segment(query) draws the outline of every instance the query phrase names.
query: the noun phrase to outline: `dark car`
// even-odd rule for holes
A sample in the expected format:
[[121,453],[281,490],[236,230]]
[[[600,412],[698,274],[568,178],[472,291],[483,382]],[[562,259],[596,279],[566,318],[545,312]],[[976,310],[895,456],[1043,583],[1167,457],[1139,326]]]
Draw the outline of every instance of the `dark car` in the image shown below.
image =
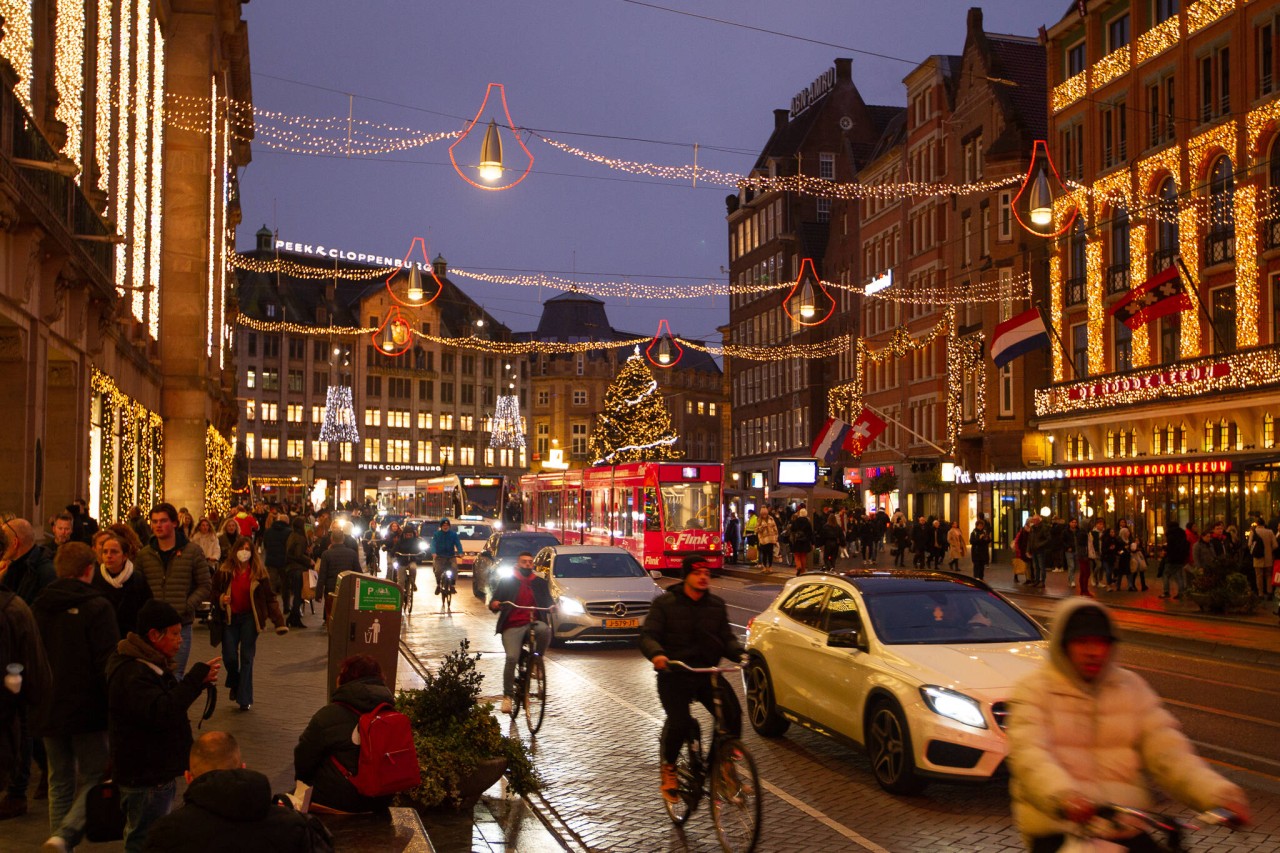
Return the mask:
[[550,534],[520,531],[500,531],[491,535],[480,553],[476,557],[472,576],[474,596],[481,599],[487,599],[502,574],[513,571],[518,555],[526,551],[536,555],[542,548],[560,544],[555,536]]

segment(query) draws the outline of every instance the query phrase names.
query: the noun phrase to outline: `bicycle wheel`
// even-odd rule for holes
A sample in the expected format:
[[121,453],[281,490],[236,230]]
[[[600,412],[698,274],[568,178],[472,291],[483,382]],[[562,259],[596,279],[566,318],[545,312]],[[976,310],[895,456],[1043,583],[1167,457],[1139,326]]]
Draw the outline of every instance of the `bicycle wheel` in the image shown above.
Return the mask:
[[754,760],[740,740],[726,739],[718,744],[714,761],[710,768],[712,817],[722,848],[727,853],[744,853],[754,850],[758,840],[761,817],[760,783]]
[[544,660],[541,655],[530,655],[527,673],[527,680],[525,684],[523,702],[526,719],[530,734],[536,734],[541,727],[545,713],[547,694],[546,673]]
[[690,735],[681,749],[676,762],[676,771],[678,782],[678,801],[673,804],[664,798],[663,802],[670,818],[675,825],[684,825],[697,807],[702,797],[705,769],[700,743],[700,728],[695,720]]
[[520,713],[524,704],[524,699],[528,685],[529,654],[527,648],[522,648],[516,666],[513,682],[513,693],[510,715],[513,723]]

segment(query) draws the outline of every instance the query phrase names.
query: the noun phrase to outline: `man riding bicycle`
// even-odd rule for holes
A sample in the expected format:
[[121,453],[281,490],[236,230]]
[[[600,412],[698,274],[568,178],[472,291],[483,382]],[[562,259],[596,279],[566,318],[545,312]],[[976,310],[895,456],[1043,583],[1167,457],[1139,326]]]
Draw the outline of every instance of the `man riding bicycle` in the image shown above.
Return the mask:
[[[501,635],[506,657],[503,675],[503,694],[501,714],[511,713],[515,670],[527,628],[531,623],[539,653],[544,653],[550,641],[551,633],[546,614],[554,605],[547,580],[534,572],[534,557],[527,551],[518,555],[515,573],[499,581],[489,606],[492,611],[499,613],[495,632]],[[519,608],[538,608],[538,611]]]
[[724,658],[738,660],[745,650],[730,626],[724,600],[709,592],[711,571],[699,557],[686,557],[682,563],[683,583],[674,585],[652,603],[641,632],[640,650],[652,663],[657,673],[658,694],[667,718],[661,741],[661,788],[664,799],[673,804],[678,800],[678,781],[674,765],[693,724],[689,706],[695,699],[714,714],[714,689],[720,690],[724,725],[732,737],[740,738],[742,728],[742,710],[735,693],[721,675],[715,675],[715,689],[705,676],[667,667],[669,659],[679,661],[693,667],[714,667]]
[[[1010,703],[1008,734],[1014,821],[1031,853],[1053,853],[1064,846],[1073,824],[1088,825],[1103,804],[1149,809],[1153,800],[1147,777],[1173,797],[1201,811],[1225,807],[1243,823],[1249,821],[1245,793],[1199,758],[1178,724],[1143,678],[1114,664],[1115,631],[1108,609],[1088,598],[1068,598],[1055,614],[1048,661],[1017,684]],[[1161,850],[1151,837],[1133,830],[1119,829],[1108,840],[1122,849],[1139,853]]]
[[[464,553],[457,533],[452,529],[448,519],[443,519],[432,538],[433,568],[436,580],[435,594],[440,595],[447,581],[450,594],[456,592],[456,558]],[[446,571],[451,572],[446,582],[445,577]]]

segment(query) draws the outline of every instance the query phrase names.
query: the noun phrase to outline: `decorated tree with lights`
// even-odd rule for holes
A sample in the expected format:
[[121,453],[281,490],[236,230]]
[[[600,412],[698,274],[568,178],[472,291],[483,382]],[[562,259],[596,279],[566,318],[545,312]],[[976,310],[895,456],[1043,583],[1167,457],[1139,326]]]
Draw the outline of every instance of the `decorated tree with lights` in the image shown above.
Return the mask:
[[606,392],[603,403],[604,411],[598,416],[589,447],[594,466],[627,462],[672,460],[681,458],[684,452],[674,447],[677,438],[670,414],[658,392],[658,385],[637,346]]

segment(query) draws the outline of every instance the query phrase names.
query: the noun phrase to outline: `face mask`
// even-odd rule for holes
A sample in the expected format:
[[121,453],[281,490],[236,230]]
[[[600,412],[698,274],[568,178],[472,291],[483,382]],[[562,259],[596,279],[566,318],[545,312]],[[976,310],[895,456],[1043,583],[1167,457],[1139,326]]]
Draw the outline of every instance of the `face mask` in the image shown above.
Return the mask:
[[241,550],[236,552],[236,556],[238,560],[242,563],[249,563],[251,556],[251,552],[247,550]]

